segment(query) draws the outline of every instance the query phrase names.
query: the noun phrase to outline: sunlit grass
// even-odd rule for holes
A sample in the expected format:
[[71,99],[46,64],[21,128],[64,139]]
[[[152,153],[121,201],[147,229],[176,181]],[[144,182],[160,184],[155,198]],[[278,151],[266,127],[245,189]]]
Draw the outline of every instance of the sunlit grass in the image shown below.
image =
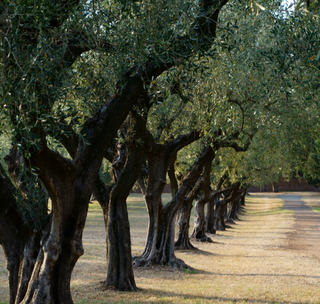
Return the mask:
[[313,211],[320,213],[320,193],[314,192],[312,193],[308,193],[309,195],[302,193],[302,195],[300,195],[302,199],[308,206],[312,208]]

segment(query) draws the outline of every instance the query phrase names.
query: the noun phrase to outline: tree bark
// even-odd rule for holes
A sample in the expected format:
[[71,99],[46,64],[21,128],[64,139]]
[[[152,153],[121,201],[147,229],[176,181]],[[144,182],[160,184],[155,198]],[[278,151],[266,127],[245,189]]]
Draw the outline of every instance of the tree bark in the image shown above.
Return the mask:
[[[0,189],[1,193],[0,206],[0,243],[4,250],[7,260],[9,275],[10,297],[10,303],[20,303],[26,293],[28,285],[40,248],[40,243],[41,231],[44,231],[49,219],[47,215],[47,196],[41,188],[38,192],[39,180],[27,170],[19,153],[17,146],[13,146],[9,154],[5,158],[9,173],[16,184],[15,186],[11,181],[0,163]],[[37,203],[32,202],[34,193],[37,197]],[[41,219],[37,221],[37,217]],[[24,183],[26,187],[22,186]]]
[[[179,268],[184,268],[189,267],[181,260],[176,258],[174,251],[174,238],[175,218],[178,211],[181,207],[183,203],[188,190],[196,181],[199,177],[203,167],[208,160],[215,153],[211,147],[206,147],[195,162],[191,170],[184,178],[174,198],[164,207],[161,203],[161,195],[165,184],[165,180],[156,179],[154,183],[149,183],[147,190],[146,201],[150,219],[149,224],[149,229],[147,239],[147,243],[144,251],[142,257],[135,260],[135,265],[140,266],[156,264],[160,264],[167,265]],[[149,179],[156,177],[150,174],[152,168],[149,168]],[[161,154],[159,152],[155,154],[159,158]],[[165,177],[166,168],[162,171]],[[153,168],[159,168],[159,164]],[[152,187],[156,185],[159,187]]]
[[182,206],[179,212],[178,219],[178,226],[179,228],[178,237],[175,243],[175,249],[178,250],[182,250],[195,249],[195,248],[191,243],[189,237],[190,220],[192,207],[192,201],[188,203],[186,201]]
[[206,226],[205,218],[204,207],[208,199],[203,195],[197,199],[197,200],[195,204],[195,211],[194,228],[192,233],[191,238],[195,239],[196,241],[203,242],[213,243],[212,239],[205,234],[205,230]]
[[[216,233],[217,223],[217,216],[218,212],[216,209],[220,199],[222,193],[226,192],[224,191],[216,194],[212,200],[211,198],[207,204],[206,223],[206,232],[214,234]],[[227,177],[229,172],[225,171],[221,177],[216,187],[216,188],[218,192],[221,188],[223,183]]]
[[[72,303],[70,288],[70,283],[71,273],[75,263],[78,258],[83,252],[81,241],[83,228],[86,216],[87,204],[79,204],[81,200],[76,200],[78,204],[70,204],[71,198],[73,202],[73,198],[74,189],[70,189],[70,185],[74,185],[74,176],[76,172],[67,160],[63,160],[50,150],[45,148],[42,152],[39,152],[37,166],[39,175],[49,191],[52,199],[52,206],[54,213],[47,230],[46,228],[39,243],[40,237],[34,236],[25,242],[24,253],[27,255],[22,265],[18,291],[14,303]],[[46,163],[46,168],[52,168],[52,173],[49,178],[44,169],[44,163]]]
[[169,165],[168,172],[168,176],[170,180],[170,187],[172,199],[174,197],[177,192],[178,188],[178,183],[177,179],[175,175],[175,163],[177,156],[176,154],[175,156],[173,156],[171,163]]
[[[131,113],[131,125],[134,125],[131,138],[127,147],[127,155],[124,167],[121,164],[118,172],[114,167],[114,179],[116,183],[111,192],[109,206],[108,239],[108,254],[107,258],[108,264],[108,272],[106,280],[106,285],[123,291],[137,291],[133,273],[132,262],[131,248],[130,229],[126,202],[128,195],[139,175],[140,174],[144,158],[143,147],[137,140],[140,139],[144,142],[144,138],[146,123],[146,118],[137,114]],[[113,166],[116,167],[116,161]]]
[[[206,220],[206,232],[213,234],[216,234],[216,231],[214,227],[215,217],[215,205],[216,205],[215,201],[210,201],[207,203]],[[219,196],[218,195],[215,199],[215,200],[219,200]]]
[[190,219],[192,207],[192,204],[195,197],[199,192],[203,186],[203,178],[199,179],[195,186],[193,187],[185,198],[183,203],[180,209],[178,217],[178,225],[179,229],[177,241],[175,243],[175,249],[179,249],[183,250],[190,249],[197,249],[191,244],[189,236],[190,220]]
[[20,273],[20,266],[24,257],[24,249],[28,241],[32,236],[32,231],[24,222],[16,207],[17,203],[15,195],[17,188],[12,183],[6,173],[0,162],[0,243],[2,246],[7,262],[7,267],[9,274],[10,304],[14,304],[18,292],[18,288],[20,280],[19,271]]
[[198,241],[203,242],[207,242],[211,243],[213,242],[211,238],[207,236],[205,232],[206,228],[206,222],[204,208],[205,204],[209,201],[209,195],[211,191],[210,182],[210,176],[212,164],[212,160],[213,160],[215,156],[215,152],[210,160],[209,159],[205,166],[204,171],[204,185],[202,189],[202,195],[198,197],[198,198],[195,205],[195,211],[194,228],[191,237]]

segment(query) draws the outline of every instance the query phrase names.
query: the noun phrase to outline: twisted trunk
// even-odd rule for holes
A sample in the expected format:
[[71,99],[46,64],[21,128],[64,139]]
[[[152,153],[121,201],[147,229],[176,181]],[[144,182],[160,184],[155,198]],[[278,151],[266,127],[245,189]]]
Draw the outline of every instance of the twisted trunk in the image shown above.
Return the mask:
[[193,200],[193,196],[184,202],[180,209],[178,217],[178,225],[179,229],[177,241],[175,243],[175,249],[179,249],[183,250],[188,249],[195,249],[195,248],[191,243],[189,237],[190,220]]
[[[20,275],[22,268],[27,268],[22,266],[24,258],[24,250],[30,239],[32,239],[32,230],[25,224],[21,215],[17,210],[17,203],[15,193],[17,189],[12,183],[1,164],[0,162],[0,243],[4,251],[7,262],[7,267],[9,275],[10,300],[10,304],[15,303],[19,288],[19,284],[23,284],[24,278],[28,275],[23,273],[27,271],[26,270]],[[27,261],[32,259],[26,255]],[[32,263],[30,263],[30,267],[32,268]],[[22,286],[21,290],[23,290]]]
[[[174,238],[175,218],[178,211],[181,207],[190,188],[196,181],[199,177],[203,167],[208,160],[214,153],[211,147],[206,147],[195,162],[190,172],[184,178],[174,198],[164,207],[161,203],[161,195],[165,184],[165,180],[156,179],[154,175],[151,175],[152,169],[159,168],[160,166],[149,167],[149,180],[155,178],[154,183],[148,182],[147,193],[145,197],[150,219],[146,246],[142,256],[134,261],[134,265],[141,266],[155,264],[160,264],[172,266],[180,268],[184,268],[188,267],[184,262],[179,259],[177,259],[174,253]],[[161,153],[155,153],[155,157],[161,157]],[[161,172],[166,172],[166,168]]]
[[238,219],[237,212],[239,211],[240,203],[240,199],[238,195],[237,197],[233,199],[230,203],[230,205],[229,209],[227,213],[227,220],[228,222],[232,223],[234,222],[229,220],[236,220]]
[[131,125],[133,125],[132,136],[128,143],[126,160],[124,167],[120,164],[122,159],[118,159],[113,165],[114,179],[116,183],[111,192],[109,206],[108,239],[108,250],[107,254],[108,268],[108,274],[106,280],[106,285],[124,291],[137,291],[133,273],[132,262],[131,248],[130,229],[126,202],[128,195],[139,175],[143,164],[143,146],[137,142],[137,139],[145,140],[144,138],[146,123],[146,118],[137,114],[131,113]]
[[213,243],[212,239],[205,234],[206,226],[204,207],[208,200],[208,198],[203,195],[197,199],[195,206],[195,211],[194,228],[191,237],[197,241],[202,242],[206,242]]
[[[215,228],[215,207],[216,203],[214,200],[207,202],[206,219],[206,232],[213,234],[217,233],[216,232]],[[214,199],[217,201],[219,201],[219,196],[218,196]]]
[[176,242],[175,243],[175,248],[178,249],[195,249],[195,248],[191,243],[189,237],[190,218],[191,214],[192,204],[194,199],[199,193],[199,192],[203,187],[204,183],[202,178],[200,178],[197,182],[195,186],[190,190],[188,194],[185,198],[183,203],[180,209],[179,215],[179,219],[178,223],[179,229],[178,238]]

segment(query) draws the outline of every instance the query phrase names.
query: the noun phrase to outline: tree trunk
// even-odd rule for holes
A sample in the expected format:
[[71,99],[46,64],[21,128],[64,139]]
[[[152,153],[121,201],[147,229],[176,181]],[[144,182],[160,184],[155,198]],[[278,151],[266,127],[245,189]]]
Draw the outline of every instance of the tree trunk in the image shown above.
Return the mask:
[[[206,221],[206,232],[214,234],[216,234],[215,225],[215,201],[209,201],[207,204]],[[218,201],[220,196],[218,196],[214,199]]]
[[[84,187],[80,184],[77,192],[76,189],[75,176],[77,172],[69,160],[65,160],[45,147],[39,154],[37,158],[37,166],[39,175],[49,192],[52,202],[52,209],[53,215],[47,228],[43,230],[43,234],[41,238],[34,236],[25,243],[24,254],[27,255],[22,264],[19,286],[15,301],[14,303],[21,303],[25,304],[30,303],[53,303],[57,304],[62,303],[72,303],[70,288],[70,281],[73,268],[77,260],[83,253],[82,242],[82,232],[84,227],[90,193],[87,193],[87,199],[83,199],[82,192]],[[47,174],[46,169],[52,169],[52,174]],[[75,196],[74,193],[80,194]]]
[[195,211],[194,228],[191,237],[192,238],[200,242],[206,242],[213,243],[212,239],[205,234],[206,226],[205,215],[204,208],[206,201],[207,203],[207,198],[203,195],[197,199],[195,206]]
[[111,195],[109,212],[108,233],[108,271],[106,281],[106,285],[122,291],[138,291],[135,283],[132,265],[130,230],[126,201],[128,194],[127,195],[119,191],[121,189],[114,189]]
[[152,216],[152,219],[149,223],[149,231],[145,248],[143,255],[135,260],[134,263],[135,266],[149,266],[158,264],[159,265],[167,265],[172,267],[181,268],[190,268],[184,262],[176,257],[174,253],[175,222],[175,214],[169,209],[159,204],[159,209],[157,213]]
[[275,194],[276,193],[278,192],[278,188],[276,183],[272,183],[272,190]]
[[[106,280],[106,285],[123,291],[137,291],[133,273],[132,262],[131,247],[130,228],[126,202],[128,195],[139,175],[143,164],[143,151],[144,147],[135,140],[140,139],[144,142],[144,138],[146,123],[146,118],[137,114],[131,113],[131,125],[135,125],[132,131],[132,138],[129,137],[126,161],[123,168],[116,160],[113,164],[113,178],[116,183],[112,190],[109,203],[108,244],[107,258],[108,264],[108,272]],[[118,171],[116,167],[120,168]]]
[[[238,207],[240,204],[240,202],[239,197],[236,197],[232,202],[231,200],[229,211],[228,209],[227,215],[227,219],[236,220],[238,219],[237,212]],[[234,221],[230,221],[231,224]]]
[[194,228],[191,237],[198,241],[202,242],[206,242],[213,243],[212,239],[206,235],[205,230],[206,232],[206,221],[204,209],[205,204],[209,201],[209,195],[211,191],[210,182],[210,176],[211,172],[212,162],[216,154],[213,154],[211,159],[209,159],[205,166],[204,170],[203,177],[204,184],[202,190],[202,195],[198,195],[198,198],[195,205],[195,211]]
[[192,207],[193,197],[191,201],[191,198],[189,201],[185,202],[184,203],[180,209],[178,217],[178,228],[179,226],[178,238],[176,242],[175,243],[175,249],[179,249],[183,250],[188,249],[195,249],[195,248],[191,243],[189,237],[190,220]]
[[177,192],[178,188],[178,183],[177,179],[175,175],[175,162],[177,158],[177,154],[176,153],[173,157],[171,162],[168,168],[168,175],[170,182],[170,187],[172,199],[174,197]]
[[87,213],[87,204],[76,206],[67,214],[58,213],[61,217],[53,217],[50,226],[50,233],[42,238],[43,245],[39,254],[29,283],[27,292],[22,303],[49,303],[73,303],[70,290],[70,285],[71,275],[76,262],[83,253],[82,240],[82,233],[84,226]]
[[[149,163],[149,178],[146,197],[145,197],[149,215],[149,226],[146,246],[142,256],[136,259],[134,263],[136,266],[140,266],[156,264],[160,264],[167,265],[179,268],[187,268],[188,266],[181,260],[176,258],[174,251],[174,239],[175,217],[178,211],[181,207],[183,203],[188,190],[196,181],[201,173],[203,167],[208,160],[214,153],[211,147],[206,147],[195,162],[192,169],[184,178],[174,198],[165,206],[162,205],[161,200],[161,195],[165,184],[165,175],[167,167],[163,162],[155,162],[152,166]],[[158,150],[153,159],[161,158],[161,152],[165,152],[165,148],[164,150]],[[160,180],[159,176],[164,178]],[[162,171],[157,171],[162,168]],[[170,160],[166,163],[169,164]],[[153,171],[155,174],[151,174]],[[161,176],[160,173],[164,174]]]
[[[85,221],[87,208],[87,204],[77,204],[68,210],[65,209],[63,204],[56,199],[57,195],[53,195],[52,204],[54,209],[59,211],[52,218],[48,229],[43,229],[44,233],[40,243],[40,234],[32,231],[25,225],[16,211],[17,203],[13,198],[16,190],[13,185],[7,185],[6,189],[11,191],[11,201],[1,200],[1,208],[6,214],[11,207],[11,216],[3,218],[1,212],[0,239],[6,255],[8,263],[10,290],[10,303],[72,303],[70,288],[70,284],[71,274],[76,261],[83,252],[81,241],[83,228]],[[60,186],[59,190],[66,194],[61,198],[65,198],[64,203],[70,201],[68,187],[71,183],[64,180]],[[9,234],[10,230],[19,235]],[[10,235],[10,239],[5,239]],[[5,177],[2,171],[2,177]],[[10,180],[6,179],[6,183]],[[3,189],[2,184],[0,189]]]
[[241,199],[241,206],[245,206],[245,198],[247,194],[247,189],[244,189],[243,192]]
[[216,231],[224,231],[226,230],[225,219],[225,211],[227,207],[225,203],[224,205],[218,204],[216,208],[215,219],[215,225],[214,227]]
[[[19,189],[15,187],[7,175],[0,162],[0,243],[2,246],[6,257],[9,276],[10,300],[10,304],[19,303],[25,295],[30,277],[40,248],[40,233],[36,230],[31,228],[32,223],[27,224],[23,217],[23,207],[19,213],[17,206],[20,204],[29,204],[23,199],[23,195],[20,196],[20,202],[17,201],[18,197]],[[16,169],[18,165],[17,158],[13,159],[8,156],[6,159],[9,171],[12,175],[18,173]],[[9,154],[14,150],[13,148]]]
[[195,197],[199,192],[203,186],[203,178],[199,179],[195,186],[190,190],[188,195],[185,198],[183,204],[180,209],[179,216],[178,224],[179,228],[178,238],[176,242],[175,243],[175,249],[196,249],[191,243],[189,238],[190,216],[191,216],[192,204]]

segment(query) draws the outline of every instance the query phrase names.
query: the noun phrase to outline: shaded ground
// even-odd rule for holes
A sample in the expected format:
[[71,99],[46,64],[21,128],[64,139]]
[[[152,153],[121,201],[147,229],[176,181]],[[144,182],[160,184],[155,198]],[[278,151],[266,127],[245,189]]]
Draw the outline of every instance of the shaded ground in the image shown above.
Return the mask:
[[[211,236],[215,242],[214,244],[194,244],[200,250],[177,252],[178,256],[196,270],[191,272],[183,272],[165,267],[134,269],[137,286],[143,290],[136,293],[117,292],[103,289],[99,282],[105,279],[106,272],[105,253],[105,238],[102,214],[97,204],[91,204],[84,234],[85,253],[76,265],[72,280],[72,291],[76,303],[81,304],[132,303],[136,304],[149,303],[184,303],[188,304],[221,303],[264,303],[320,303],[320,260],[316,258],[309,242],[314,243],[318,242],[318,236],[314,233],[318,214],[300,203],[300,198],[284,196],[289,194],[279,194],[259,193],[247,197],[245,212],[231,229]],[[128,205],[132,233],[133,255],[142,254],[147,228],[147,214],[141,196],[132,195]],[[7,276],[3,254],[0,249],[0,303],[7,303],[8,293]],[[314,208],[320,207],[320,196],[309,195],[298,193],[300,197]],[[299,218],[301,213],[304,217],[302,222]],[[309,226],[312,222],[314,227]]]
[[278,197],[285,201],[283,207],[285,209],[294,211],[294,231],[289,233],[289,249],[297,250],[315,258],[320,259],[320,214],[313,211],[311,207],[306,204],[301,198],[301,196],[292,194],[285,194]]

